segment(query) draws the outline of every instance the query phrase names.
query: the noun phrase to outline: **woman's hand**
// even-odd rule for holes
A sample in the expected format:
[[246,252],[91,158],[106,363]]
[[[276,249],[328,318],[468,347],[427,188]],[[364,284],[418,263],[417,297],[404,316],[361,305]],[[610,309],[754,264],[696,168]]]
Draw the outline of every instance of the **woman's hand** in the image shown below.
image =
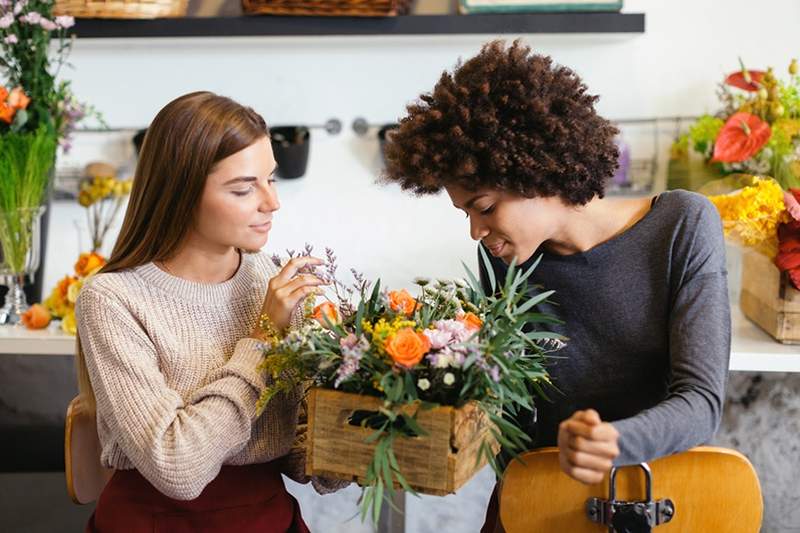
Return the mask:
[[[284,331],[289,325],[293,311],[305,297],[315,292],[319,286],[328,283],[312,274],[298,273],[303,267],[321,265],[325,261],[309,256],[292,258],[281,270],[277,275],[270,279],[261,312],[269,317],[274,327],[280,332]],[[252,336],[260,338],[264,333],[257,324]]]
[[610,423],[602,422],[598,413],[592,409],[577,411],[569,418],[560,424],[558,435],[559,461],[562,470],[571,477],[586,484],[592,484],[601,482],[606,474],[611,470],[613,459],[619,455],[618,441],[619,433]]

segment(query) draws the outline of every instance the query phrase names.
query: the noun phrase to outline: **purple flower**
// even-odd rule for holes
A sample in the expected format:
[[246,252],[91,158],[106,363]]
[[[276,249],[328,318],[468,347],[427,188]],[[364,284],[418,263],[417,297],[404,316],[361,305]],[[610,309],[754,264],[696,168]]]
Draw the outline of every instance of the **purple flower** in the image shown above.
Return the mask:
[[492,379],[497,384],[500,380],[500,369],[498,365],[495,365],[490,368],[489,372]]
[[337,377],[334,383],[334,387],[337,388],[344,381],[353,376],[360,366],[360,360],[369,346],[368,341],[363,337],[358,337],[352,333],[340,340],[340,345],[342,349],[342,362],[337,370]]
[[66,29],[74,26],[75,22],[74,17],[70,16],[59,16],[55,18],[55,23],[61,28]]
[[19,41],[18,40],[17,36],[13,34],[7,36],[3,41],[7,44],[15,44]]
[[8,28],[12,25],[14,21],[14,17],[12,13],[7,13],[1,17],[0,18],[0,29],[4,29]]

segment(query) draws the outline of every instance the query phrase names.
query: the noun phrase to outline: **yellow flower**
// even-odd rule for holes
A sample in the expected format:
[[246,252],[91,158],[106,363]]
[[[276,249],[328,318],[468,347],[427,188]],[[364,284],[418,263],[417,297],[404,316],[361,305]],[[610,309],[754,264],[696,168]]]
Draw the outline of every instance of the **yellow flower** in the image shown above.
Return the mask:
[[76,335],[77,331],[77,324],[74,310],[72,310],[62,318],[61,327],[64,332],[72,335]]
[[83,284],[83,280],[81,279],[70,285],[68,289],[67,298],[70,304],[74,305],[76,303],[79,292]]
[[787,137],[791,139],[792,138],[800,135],[800,119],[778,119],[773,125],[773,130],[779,130]]
[[753,184],[733,193],[725,195],[709,196],[710,200],[717,208],[723,223],[723,228],[726,236],[731,237],[747,246],[757,246],[772,254],[777,250],[777,228],[780,223],[789,222],[789,216],[785,209],[783,191],[779,184],[771,179],[762,179],[755,176]]
[[84,207],[88,207],[93,204],[95,200],[89,190],[84,189],[79,192],[78,199],[79,204]]

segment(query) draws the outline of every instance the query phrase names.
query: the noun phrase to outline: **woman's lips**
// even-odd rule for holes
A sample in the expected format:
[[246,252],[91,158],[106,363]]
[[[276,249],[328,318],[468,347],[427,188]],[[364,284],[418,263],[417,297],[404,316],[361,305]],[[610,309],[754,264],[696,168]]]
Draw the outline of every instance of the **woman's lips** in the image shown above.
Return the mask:
[[501,242],[499,243],[495,243],[491,245],[484,244],[489,252],[495,257],[499,257],[505,247],[505,242]]
[[251,228],[255,231],[261,233],[266,233],[270,230],[271,226],[271,221],[262,224],[256,225],[251,225],[250,228]]

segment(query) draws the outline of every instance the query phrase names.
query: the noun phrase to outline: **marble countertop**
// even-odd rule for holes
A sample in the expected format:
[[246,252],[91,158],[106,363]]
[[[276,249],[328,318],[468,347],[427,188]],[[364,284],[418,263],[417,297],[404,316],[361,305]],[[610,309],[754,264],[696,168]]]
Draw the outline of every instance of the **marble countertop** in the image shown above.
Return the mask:
[[[736,305],[732,310],[732,348],[730,367],[731,371],[800,372],[800,345],[786,345],[776,342],[756,325],[744,317]],[[32,331],[22,327],[0,327],[0,354],[61,355],[73,355],[75,350],[75,338],[63,333],[55,323],[45,330]]]

